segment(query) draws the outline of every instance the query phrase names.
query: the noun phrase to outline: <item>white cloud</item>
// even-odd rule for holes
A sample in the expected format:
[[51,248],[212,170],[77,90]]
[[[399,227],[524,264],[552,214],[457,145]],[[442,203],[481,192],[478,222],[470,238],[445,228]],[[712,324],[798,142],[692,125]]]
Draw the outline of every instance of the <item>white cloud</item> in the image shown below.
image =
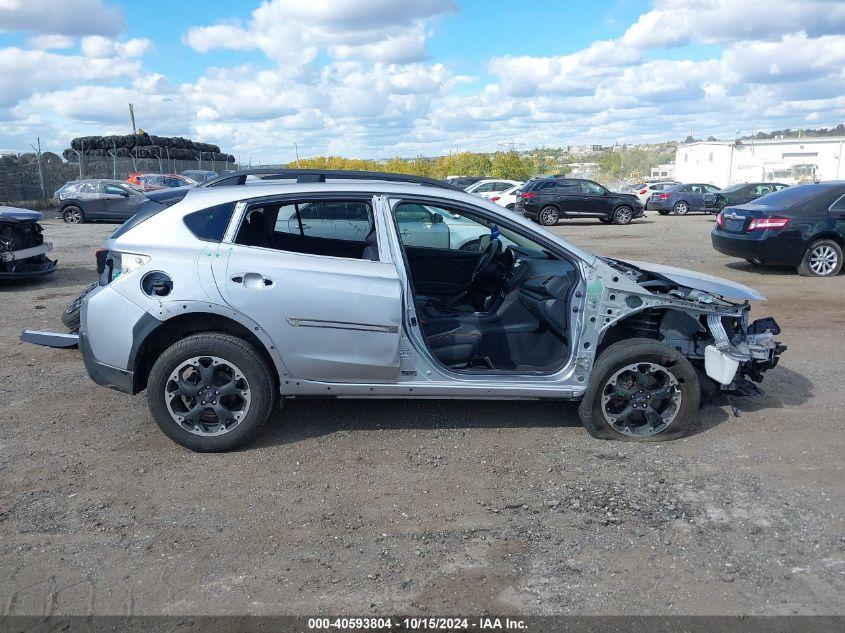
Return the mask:
[[270,0],[254,10],[246,27],[236,22],[194,27],[187,32],[183,40],[196,51],[205,52],[217,48],[239,50],[258,49],[279,64],[306,64],[314,60],[320,50],[325,50],[330,56],[343,60],[357,59],[393,63],[410,63],[420,61],[425,57],[425,22],[433,17],[457,10],[453,0],[416,0],[412,2],[396,2],[392,0],[313,0],[309,2],[292,3],[281,0]]
[[617,39],[595,41],[581,50],[546,56],[496,56],[486,63],[487,81],[461,76],[449,65],[430,59],[425,46],[440,17],[456,11],[453,0],[419,0],[412,2],[348,0],[266,1],[244,18],[189,29],[183,40],[198,53],[221,49],[261,52],[269,62],[239,60],[226,67],[203,69],[197,78],[182,83],[143,68],[152,43],[145,39],[123,39],[89,31],[72,37],[61,30],[35,31],[28,49],[0,48],[0,147],[40,134],[64,147],[73,135],[126,131],[126,102],[135,103],[139,124],[155,133],[186,135],[216,143],[242,158],[275,162],[291,159],[295,142],[303,156],[324,153],[365,156],[436,154],[456,147],[488,151],[511,141],[528,147],[576,142],[653,141],[686,137],[691,127],[698,136],[792,126],[836,124],[845,118],[845,2],[770,0],[761,18],[761,3],[721,0],[658,0]]
[[31,37],[29,41],[31,46],[36,49],[45,50],[66,49],[72,47],[75,42],[74,38],[65,35],[55,34],[46,34],[44,35],[38,35]]
[[123,31],[124,23],[122,11],[118,8],[105,5],[103,0],[1,0],[0,5],[0,32],[5,31],[21,30],[34,33],[76,36],[95,34],[115,36]]

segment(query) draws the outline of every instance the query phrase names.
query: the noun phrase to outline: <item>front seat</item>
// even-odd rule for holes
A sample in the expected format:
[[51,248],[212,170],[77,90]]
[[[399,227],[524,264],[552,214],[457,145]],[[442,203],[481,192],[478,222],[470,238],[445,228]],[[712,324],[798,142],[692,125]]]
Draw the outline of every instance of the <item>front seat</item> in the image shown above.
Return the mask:
[[445,366],[455,368],[466,368],[475,357],[482,338],[482,333],[476,323],[469,319],[443,318],[438,318],[427,321],[423,326],[427,344],[435,357]]

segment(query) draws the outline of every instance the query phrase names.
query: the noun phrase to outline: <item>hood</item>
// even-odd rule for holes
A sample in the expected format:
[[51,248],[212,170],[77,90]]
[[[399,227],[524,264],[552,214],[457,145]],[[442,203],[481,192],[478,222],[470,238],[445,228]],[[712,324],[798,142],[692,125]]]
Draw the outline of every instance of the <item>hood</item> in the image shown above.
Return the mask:
[[718,296],[737,299],[766,300],[765,296],[748,286],[718,277],[685,269],[646,262],[631,260],[618,260],[642,270],[662,276],[677,284]]
[[43,215],[41,212],[24,209],[5,206],[0,206],[0,222],[19,223],[19,222],[36,221],[43,219]]

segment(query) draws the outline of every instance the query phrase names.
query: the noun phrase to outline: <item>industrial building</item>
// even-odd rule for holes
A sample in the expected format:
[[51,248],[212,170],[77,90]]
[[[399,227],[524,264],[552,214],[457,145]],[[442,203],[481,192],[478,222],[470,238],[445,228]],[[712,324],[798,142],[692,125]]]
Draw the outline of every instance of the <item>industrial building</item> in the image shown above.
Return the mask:
[[679,145],[676,152],[675,177],[679,182],[706,182],[722,187],[737,183],[760,181],[765,182],[774,181],[792,184],[816,181],[845,179],[845,165],[842,160],[845,137],[816,137],[812,138],[782,138],[759,140],[715,141],[703,141]]

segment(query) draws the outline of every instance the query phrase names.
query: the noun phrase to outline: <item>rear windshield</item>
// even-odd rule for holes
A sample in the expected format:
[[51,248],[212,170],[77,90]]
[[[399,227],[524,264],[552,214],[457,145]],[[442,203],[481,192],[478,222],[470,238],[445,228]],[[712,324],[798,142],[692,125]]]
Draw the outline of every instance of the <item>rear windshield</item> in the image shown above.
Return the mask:
[[153,200],[147,200],[140,205],[138,211],[112,233],[111,238],[117,238],[124,234],[133,228],[166,208],[168,205],[162,204]]
[[842,190],[836,190],[826,187],[820,187],[814,184],[806,184],[787,188],[765,195],[755,201],[755,204],[773,207],[788,207],[804,203],[826,193],[833,195],[842,193]]

